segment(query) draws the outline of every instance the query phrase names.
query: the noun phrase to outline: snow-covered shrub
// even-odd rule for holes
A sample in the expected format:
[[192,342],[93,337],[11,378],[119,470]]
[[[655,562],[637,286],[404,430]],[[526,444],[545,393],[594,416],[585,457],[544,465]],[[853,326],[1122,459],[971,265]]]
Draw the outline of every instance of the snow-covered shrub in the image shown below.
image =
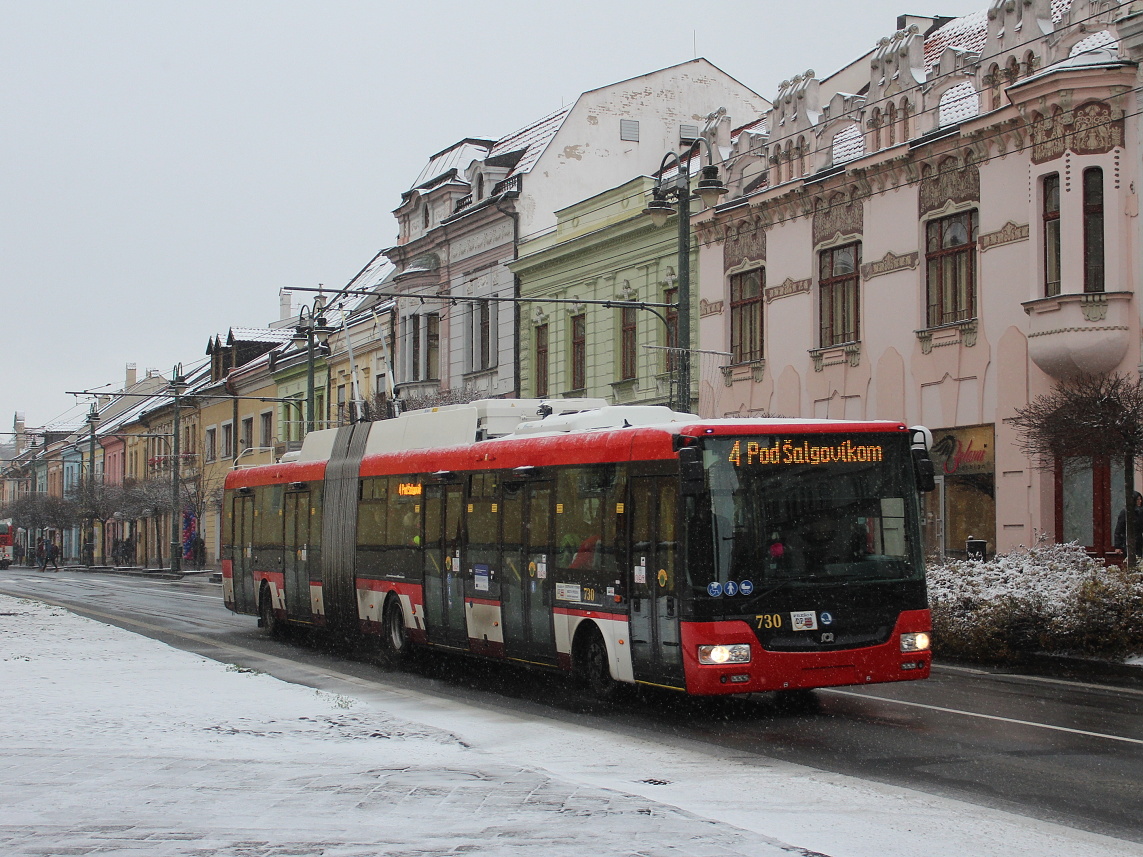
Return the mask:
[[1143,651],[1143,576],[1137,571],[1127,572],[1091,559],[1080,544],[1042,544],[1033,548],[1021,548],[987,561],[956,560],[930,565],[928,570],[929,596],[933,614],[934,642],[938,654],[990,661],[1012,660],[1024,653],[1040,651],[1106,657],[1121,657]]

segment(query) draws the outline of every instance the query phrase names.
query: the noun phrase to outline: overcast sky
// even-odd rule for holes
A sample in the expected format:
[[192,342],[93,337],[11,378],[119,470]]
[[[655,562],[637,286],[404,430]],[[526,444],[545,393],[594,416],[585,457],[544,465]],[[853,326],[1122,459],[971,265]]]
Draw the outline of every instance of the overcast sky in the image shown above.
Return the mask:
[[263,326],[278,316],[278,290],[284,286],[342,286],[381,249],[396,243],[394,209],[430,155],[467,136],[498,138],[572,101],[583,91],[702,56],[770,100],[781,81],[810,68],[824,77],[892,33],[899,13],[961,15],[987,6],[986,0],[724,0],[715,4],[656,0],[346,2],[342,0],[182,0],[0,0],[0,287],[2,295],[0,430],[9,431],[16,410],[34,427],[87,409],[64,391],[122,385],[127,362],[168,373],[174,363],[200,360],[209,337],[233,326]]

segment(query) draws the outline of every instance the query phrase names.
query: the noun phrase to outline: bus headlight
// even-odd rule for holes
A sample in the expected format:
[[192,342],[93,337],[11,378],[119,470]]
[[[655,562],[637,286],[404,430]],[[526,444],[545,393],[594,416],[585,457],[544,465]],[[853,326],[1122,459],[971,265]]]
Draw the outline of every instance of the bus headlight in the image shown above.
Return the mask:
[[924,632],[917,632],[913,633],[903,633],[900,638],[900,648],[901,652],[918,652],[928,650],[931,642],[929,634]]
[[702,645],[698,647],[698,659],[701,664],[713,665],[750,663],[751,657],[750,644],[735,644],[733,645]]

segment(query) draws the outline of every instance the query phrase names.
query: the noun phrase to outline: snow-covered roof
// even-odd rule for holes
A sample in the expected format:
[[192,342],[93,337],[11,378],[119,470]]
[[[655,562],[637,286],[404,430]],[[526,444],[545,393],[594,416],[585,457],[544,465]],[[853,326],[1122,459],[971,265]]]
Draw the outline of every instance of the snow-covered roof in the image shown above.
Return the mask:
[[[939,62],[941,54],[949,47],[981,54],[985,46],[988,30],[988,10],[980,10],[953,20],[939,28],[926,38],[924,46],[924,59],[926,67],[930,68]],[[1059,23],[1070,8],[1072,0],[1052,0],[1051,6],[1053,23]]]
[[231,327],[227,339],[228,345],[237,342],[253,342],[280,343],[290,340],[294,330],[286,328],[273,329],[269,328],[255,328]]
[[571,106],[562,108],[499,140],[489,153],[489,158],[523,150],[523,155],[512,170],[511,175],[525,174],[530,170],[561,126],[571,110]]
[[473,160],[483,159],[494,145],[494,141],[469,138],[461,141],[432,156],[413,184],[412,190],[432,185],[452,171],[461,174]]

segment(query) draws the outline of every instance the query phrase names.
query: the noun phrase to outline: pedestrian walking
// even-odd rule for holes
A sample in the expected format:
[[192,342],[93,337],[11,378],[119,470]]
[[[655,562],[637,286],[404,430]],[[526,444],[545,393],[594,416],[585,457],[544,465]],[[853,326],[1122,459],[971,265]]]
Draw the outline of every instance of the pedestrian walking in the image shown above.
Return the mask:
[[53,570],[58,572],[59,568],[58,557],[59,559],[60,550],[53,540],[46,545],[45,554],[44,569],[46,572],[48,561],[54,566]]
[[[1134,521],[1134,539],[1135,547],[1134,554],[1137,561],[1143,556],[1143,493],[1136,491],[1134,495],[1133,507]],[[1126,531],[1127,515],[1128,510],[1124,509],[1118,516],[1113,538],[1113,546],[1118,553],[1126,553],[1127,543]]]
[[44,539],[40,538],[37,542],[35,553],[35,560],[41,571],[46,571],[47,557],[46,544]]

